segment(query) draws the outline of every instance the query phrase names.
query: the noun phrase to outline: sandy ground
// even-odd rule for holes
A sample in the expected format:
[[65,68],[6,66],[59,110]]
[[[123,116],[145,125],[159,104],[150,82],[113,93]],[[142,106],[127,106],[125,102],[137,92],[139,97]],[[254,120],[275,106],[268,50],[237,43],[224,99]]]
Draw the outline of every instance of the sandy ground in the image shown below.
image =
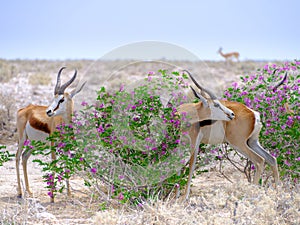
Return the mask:
[[[264,187],[259,187],[249,184],[241,173],[228,166],[224,168],[225,173],[235,182],[230,184],[216,169],[216,165],[211,165],[212,171],[199,175],[193,180],[192,194],[188,202],[180,202],[173,199],[163,202],[159,201],[153,204],[147,203],[140,209],[118,205],[101,212],[101,203],[94,201],[92,194],[83,184],[82,180],[78,177],[72,177],[71,182],[73,196],[68,199],[65,193],[58,194],[55,204],[49,203],[49,198],[43,182],[41,168],[30,160],[28,165],[31,188],[34,194],[33,199],[26,196],[22,199],[16,198],[16,189],[17,185],[15,167],[15,161],[11,160],[0,167],[0,224],[137,224],[300,224],[300,199],[299,188],[292,188],[287,184],[281,185],[277,191],[272,186]],[[17,148],[15,130],[14,126],[16,109],[23,107],[30,103],[47,105],[52,97],[56,74],[59,68],[66,65],[70,68],[67,72],[69,78],[72,74],[72,68],[78,68],[80,79],[89,81],[87,86],[78,97],[76,107],[78,108],[82,100],[94,98],[96,89],[103,85],[116,85],[120,82],[133,82],[140,76],[148,72],[165,67],[170,70],[175,69],[174,65],[189,70],[194,73],[199,81],[215,91],[218,95],[241,75],[253,71],[267,62],[242,62],[234,64],[227,64],[223,62],[182,62],[162,63],[153,63],[109,62],[77,61],[54,62],[36,61],[4,61],[14,67],[14,76],[7,81],[0,83],[1,105],[7,104],[8,99],[13,102],[4,129],[0,130],[0,145],[6,145],[9,152],[15,154]],[[51,76],[50,81],[45,84],[35,83],[31,80],[37,79],[42,80],[44,76]],[[22,178],[22,185],[24,190],[24,183]],[[39,78],[35,77],[39,73]]]

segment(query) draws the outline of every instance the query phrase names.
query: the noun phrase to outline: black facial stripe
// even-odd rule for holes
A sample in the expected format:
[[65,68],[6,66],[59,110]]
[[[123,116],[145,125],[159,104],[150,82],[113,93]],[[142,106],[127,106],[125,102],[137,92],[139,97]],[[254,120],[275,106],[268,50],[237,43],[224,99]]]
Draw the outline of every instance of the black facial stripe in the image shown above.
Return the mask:
[[58,103],[58,104],[54,110],[55,111],[59,108],[59,104],[61,103]]
[[199,123],[200,129],[202,127],[211,125],[215,123],[216,122],[218,121],[216,120],[203,120],[205,121],[200,121]]
[[58,109],[60,104],[64,102],[64,97],[61,99],[60,99],[55,109],[53,110],[56,111]]

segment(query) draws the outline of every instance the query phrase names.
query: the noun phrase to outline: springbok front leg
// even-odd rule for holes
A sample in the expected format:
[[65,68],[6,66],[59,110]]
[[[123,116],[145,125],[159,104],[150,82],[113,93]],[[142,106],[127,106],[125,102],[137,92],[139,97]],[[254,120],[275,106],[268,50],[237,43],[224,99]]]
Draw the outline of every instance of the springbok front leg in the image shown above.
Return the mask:
[[199,128],[194,126],[194,129],[191,130],[189,136],[190,134],[191,140],[191,144],[193,151],[190,159],[189,166],[189,173],[187,185],[185,193],[185,200],[187,200],[189,196],[190,192],[191,182],[193,175],[193,173],[195,169],[195,165],[197,160],[197,155],[198,157],[200,143],[202,139],[203,135],[199,130],[200,126]]

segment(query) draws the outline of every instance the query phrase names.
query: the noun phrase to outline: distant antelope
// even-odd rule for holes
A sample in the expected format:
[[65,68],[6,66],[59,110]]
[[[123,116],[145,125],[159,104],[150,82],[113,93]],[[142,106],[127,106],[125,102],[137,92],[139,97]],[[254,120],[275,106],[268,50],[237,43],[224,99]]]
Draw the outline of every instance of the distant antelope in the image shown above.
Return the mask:
[[[186,200],[189,197],[191,181],[195,165],[200,143],[209,144],[229,143],[233,147],[254,163],[256,171],[253,182],[258,185],[263,169],[265,160],[271,167],[276,187],[279,181],[279,176],[276,158],[266,151],[260,144],[258,138],[262,126],[260,120],[260,114],[240,103],[223,100],[219,100],[220,104],[232,110],[235,116],[232,120],[227,120],[227,121],[215,119],[205,119],[210,117],[208,116],[204,116],[200,110],[202,104],[198,105],[196,109],[198,112],[198,119],[195,118],[194,113],[189,113],[195,110],[196,105],[189,103],[184,104],[179,106],[179,113],[185,112],[188,118],[191,117],[190,122],[191,126],[187,128],[187,130],[191,139],[192,153],[189,164],[189,176],[185,196]],[[207,91],[202,87],[200,86],[188,71],[186,71],[196,86],[202,91]],[[192,89],[196,98],[201,94]],[[216,102],[216,97],[212,100]],[[176,195],[179,195],[178,190]]]
[[237,52],[233,52],[225,53],[222,52],[222,48],[220,47],[218,51],[218,52],[221,56],[225,58],[226,61],[230,61],[235,58],[238,62],[239,60],[239,56],[241,55]]
[[[76,94],[80,92],[85,84],[84,82],[81,87],[77,90],[76,88],[69,93],[65,92],[66,88],[75,80],[77,74],[76,70],[73,76],[69,81],[62,85],[60,77],[61,73],[65,67],[62,67],[58,72],[56,85],[54,91],[54,98],[50,106],[46,106],[34,105],[31,104],[24,108],[18,110],[17,117],[18,146],[18,148],[16,155],[16,163],[17,181],[18,185],[17,189],[18,197],[22,197],[22,193],[20,179],[20,172],[19,170],[20,158],[22,154],[22,163],[25,182],[26,190],[31,197],[33,193],[30,191],[27,172],[27,161],[30,156],[32,151],[23,152],[23,145],[26,140],[38,140],[45,141],[45,139],[55,131],[57,126],[64,123],[71,123],[74,105],[73,98]],[[53,161],[56,159],[56,155],[52,152],[51,156]],[[67,182],[67,187],[68,195],[70,195],[70,190]],[[54,202],[53,192],[50,197],[51,197],[51,202]],[[50,144],[53,146],[54,142]]]

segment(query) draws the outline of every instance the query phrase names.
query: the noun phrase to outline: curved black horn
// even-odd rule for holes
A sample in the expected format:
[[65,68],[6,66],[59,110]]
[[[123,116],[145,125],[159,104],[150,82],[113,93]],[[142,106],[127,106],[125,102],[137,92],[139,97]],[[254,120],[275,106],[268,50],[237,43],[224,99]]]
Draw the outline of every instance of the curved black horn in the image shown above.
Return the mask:
[[60,90],[61,82],[60,76],[62,71],[67,67],[62,67],[59,71],[57,76],[57,80],[56,85],[54,91],[54,95],[58,94],[59,90]]
[[67,82],[61,86],[59,90],[59,94],[63,94],[65,90],[75,79],[77,75],[77,70],[75,70],[75,72],[72,78]]
[[187,73],[196,86],[200,89],[208,94],[212,100],[213,100],[217,99],[216,95],[215,95],[210,91],[204,88],[199,84],[198,83],[194,78],[189,71],[185,70],[182,70]]
[[280,86],[284,83],[287,78],[287,72],[286,72],[283,78],[279,83],[274,86],[273,91],[274,91]]
[[193,92],[195,97],[201,100],[201,102],[205,105],[203,106],[207,106],[208,105],[207,100],[208,99],[205,99],[202,95],[195,91],[195,90],[191,85],[190,88],[191,88]]

